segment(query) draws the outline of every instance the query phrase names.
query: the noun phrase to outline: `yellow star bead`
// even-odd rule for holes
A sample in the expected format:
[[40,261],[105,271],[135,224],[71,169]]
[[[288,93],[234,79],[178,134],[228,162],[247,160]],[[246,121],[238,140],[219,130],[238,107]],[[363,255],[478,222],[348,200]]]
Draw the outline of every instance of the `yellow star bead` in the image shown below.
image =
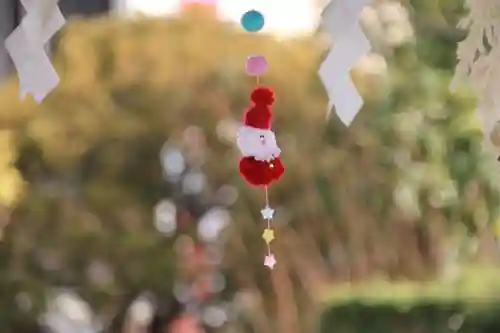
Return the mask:
[[262,236],[262,237],[267,244],[269,244],[275,239],[274,230],[266,228],[263,233]]

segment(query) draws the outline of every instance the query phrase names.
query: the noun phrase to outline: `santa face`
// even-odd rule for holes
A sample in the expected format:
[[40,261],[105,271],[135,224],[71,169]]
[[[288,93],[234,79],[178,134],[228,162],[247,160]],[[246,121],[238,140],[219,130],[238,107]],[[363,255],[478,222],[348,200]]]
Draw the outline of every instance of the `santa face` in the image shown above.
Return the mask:
[[245,157],[252,157],[258,161],[270,161],[280,156],[281,151],[277,144],[275,134],[271,130],[255,128],[248,126],[241,126],[238,132],[237,141],[237,145],[241,153]]

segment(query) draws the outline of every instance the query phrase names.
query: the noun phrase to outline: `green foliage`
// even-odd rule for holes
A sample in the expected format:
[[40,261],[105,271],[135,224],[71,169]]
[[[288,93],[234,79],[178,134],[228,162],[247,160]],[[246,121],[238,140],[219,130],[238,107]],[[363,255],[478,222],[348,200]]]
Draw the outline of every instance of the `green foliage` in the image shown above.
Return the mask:
[[441,333],[453,331],[477,333],[492,333],[498,331],[500,324],[498,317],[500,310],[500,300],[498,296],[500,272],[498,268],[479,266],[468,266],[457,279],[417,283],[409,281],[403,281],[392,283],[385,281],[375,281],[354,285],[338,285],[332,288],[330,295],[324,300],[327,306],[322,318],[320,332],[362,333],[367,332],[432,332]]
[[470,299],[480,302],[495,302],[499,299],[498,295],[500,290],[500,270],[496,267],[492,267],[477,265],[469,265],[460,269],[457,275],[425,282],[417,282],[409,280],[389,282],[385,280],[376,279],[359,283],[341,283],[331,287],[330,291],[324,293],[323,303],[332,306],[340,306],[350,303],[360,303],[380,305],[391,304],[400,308],[407,308],[424,303],[441,304],[459,302],[465,302]]
[[320,333],[336,332],[343,333],[377,333],[422,332],[443,333],[457,330],[467,333],[495,333],[500,329],[500,322],[497,317],[500,310],[500,304],[480,305],[481,311],[467,312],[468,302],[458,302],[447,304],[420,304],[408,309],[402,309],[390,304],[382,305],[367,305],[356,303],[332,308],[324,314]]

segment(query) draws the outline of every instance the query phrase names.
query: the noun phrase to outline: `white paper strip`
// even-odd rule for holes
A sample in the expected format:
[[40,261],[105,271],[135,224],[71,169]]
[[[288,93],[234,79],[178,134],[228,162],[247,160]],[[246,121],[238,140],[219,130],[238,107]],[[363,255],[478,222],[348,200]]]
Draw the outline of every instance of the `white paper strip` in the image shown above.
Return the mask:
[[499,4],[498,0],[466,0],[465,5],[469,10],[468,16],[461,20],[458,25],[460,29],[468,31],[468,36],[462,41],[458,43],[457,52],[458,62],[450,88],[453,92],[463,83],[471,84],[477,94],[479,103],[478,117],[483,126],[484,138],[483,146],[489,151],[494,151],[495,155],[499,153],[498,149],[490,141],[490,134],[496,122],[500,120],[500,45]]
[[22,5],[25,7],[27,14],[23,19],[21,23],[5,41],[5,46],[11,58],[18,73],[20,84],[20,97],[24,98],[27,94],[31,94],[37,102],[41,102],[46,96],[51,91],[59,84],[59,77],[52,65],[48,56],[45,51],[44,47],[50,39],[65,24],[65,20],[57,5],[58,0],[21,0]]
[[324,62],[331,62],[331,66],[341,69],[350,71],[352,69],[362,56],[366,55],[366,53],[370,51],[371,47],[370,43],[364,34],[359,24],[355,24],[345,31],[343,35],[338,38]]
[[342,72],[336,73],[336,81],[334,85],[332,85],[329,95],[330,100],[336,108],[336,112],[338,116],[344,124],[349,124],[353,121],[363,104],[363,100],[356,88],[350,76],[350,72]]
[[48,93],[57,86],[59,82],[59,78],[47,55],[42,47],[35,47],[30,41],[24,29],[20,26],[5,40],[5,45],[12,59],[20,80],[20,98],[24,98],[28,94],[32,94],[34,98],[37,102],[41,102]]
[[331,0],[322,13],[322,27],[330,36],[333,40],[334,45],[330,52],[320,67],[318,72],[323,83],[327,91],[329,98],[328,114],[330,114],[332,105],[334,105],[340,118],[346,125],[350,125],[359,111],[363,104],[362,99],[350,77],[350,71],[360,58],[370,51],[371,47],[359,24],[359,17],[364,7],[371,3],[372,0]]
[[370,4],[371,0],[331,0],[324,9],[321,15],[323,29],[329,33],[331,38],[335,40],[344,34],[345,30],[350,28],[352,25],[356,24],[359,16],[364,7]]

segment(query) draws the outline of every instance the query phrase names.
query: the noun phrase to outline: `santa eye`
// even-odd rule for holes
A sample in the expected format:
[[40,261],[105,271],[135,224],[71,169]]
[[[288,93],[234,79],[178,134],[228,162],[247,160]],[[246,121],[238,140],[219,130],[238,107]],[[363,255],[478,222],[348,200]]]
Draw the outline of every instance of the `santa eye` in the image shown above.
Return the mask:
[[265,141],[265,136],[264,135],[260,135],[260,139],[262,142]]

